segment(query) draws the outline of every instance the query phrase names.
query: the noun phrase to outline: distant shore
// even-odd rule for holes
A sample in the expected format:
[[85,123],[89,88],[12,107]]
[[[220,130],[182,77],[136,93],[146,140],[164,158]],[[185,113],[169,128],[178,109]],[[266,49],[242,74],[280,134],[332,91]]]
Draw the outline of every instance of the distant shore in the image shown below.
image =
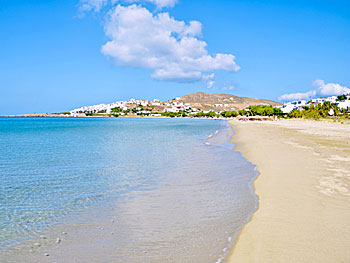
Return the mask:
[[119,117],[103,115],[99,116],[71,116],[59,114],[23,114],[21,115],[14,115],[0,116],[0,117],[13,118],[41,118],[46,117],[50,118],[54,117],[67,118],[155,118],[159,119],[166,118],[181,118],[190,119],[188,118],[197,119],[205,119],[224,120],[229,120],[229,119],[221,117],[205,117],[201,118],[195,117],[178,117],[158,116],[149,116],[137,115],[117,116]]
[[1,116],[4,117],[72,117],[72,116],[60,114],[50,113],[34,113],[32,114],[25,114],[11,115]]
[[285,120],[274,122],[239,122],[235,120],[230,122],[235,132],[232,140],[237,146],[236,150],[241,151],[246,158],[258,166],[259,176],[254,183],[255,192],[259,197],[259,208],[242,230],[228,259],[228,263],[270,262],[350,262],[350,201],[350,126],[337,123],[299,120]]

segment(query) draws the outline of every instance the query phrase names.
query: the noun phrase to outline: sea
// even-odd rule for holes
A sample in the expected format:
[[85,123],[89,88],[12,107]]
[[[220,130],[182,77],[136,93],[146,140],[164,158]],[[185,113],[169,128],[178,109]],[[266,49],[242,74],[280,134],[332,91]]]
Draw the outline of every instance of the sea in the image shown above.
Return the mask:
[[257,208],[258,202],[251,183],[257,177],[256,167],[241,155],[230,141],[234,132],[226,121],[207,119],[162,118],[4,118],[0,119],[0,262],[37,262],[136,263],[140,262],[211,263],[225,262],[240,230]]

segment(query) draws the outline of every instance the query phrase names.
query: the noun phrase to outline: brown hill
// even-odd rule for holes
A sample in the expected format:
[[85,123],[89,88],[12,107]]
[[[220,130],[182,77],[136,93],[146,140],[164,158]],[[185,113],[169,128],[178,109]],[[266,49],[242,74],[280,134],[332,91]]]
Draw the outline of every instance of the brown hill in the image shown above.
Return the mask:
[[208,94],[204,92],[195,93],[183,96],[177,99],[177,101],[182,102],[186,104],[190,104],[192,107],[201,109],[202,110],[208,110],[212,109],[221,110],[240,110],[245,108],[251,105],[269,105],[276,106],[281,105],[280,103],[268,100],[258,99],[254,99],[242,97],[235,96],[230,94]]

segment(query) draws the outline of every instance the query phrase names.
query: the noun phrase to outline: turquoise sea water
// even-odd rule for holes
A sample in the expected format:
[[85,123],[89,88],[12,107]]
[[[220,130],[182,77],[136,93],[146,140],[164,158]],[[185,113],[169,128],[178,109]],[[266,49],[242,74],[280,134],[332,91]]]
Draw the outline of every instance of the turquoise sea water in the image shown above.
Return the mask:
[[[223,260],[238,231],[256,208],[257,201],[251,189],[251,182],[256,176],[255,168],[238,153],[232,150],[233,146],[227,142],[233,132],[224,121],[189,119],[103,118],[0,118],[0,259],[16,262],[16,257],[7,251],[24,250],[22,244],[50,231],[60,224],[69,224],[68,218],[75,218],[73,223],[78,224],[80,214],[86,219],[91,211],[107,207],[118,215],[118,237],[114,242],[112,259],[105,262],[219,262]],[[97,245],[88,262],[104,262],[101,258],[107,252],[99,253]],[[67,262],[58,254],[57,262]]]

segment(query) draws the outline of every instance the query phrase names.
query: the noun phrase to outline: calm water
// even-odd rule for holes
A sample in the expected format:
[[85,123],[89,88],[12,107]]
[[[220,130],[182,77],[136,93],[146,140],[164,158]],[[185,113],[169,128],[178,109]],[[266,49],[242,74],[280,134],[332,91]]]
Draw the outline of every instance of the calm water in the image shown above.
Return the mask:
[[[224,121],[180,119],[102,118],[0,118],[0,257],[1,261],[18,262],[18,255],[24,256],[28,261],[39,262],[46,246],[55,262],[73,262],[64,255],[73,255],[78,262],[221,262],[233,244],[235,236],[256,207],[256,199],[251,190],[251,182],[256,176],[254,166],[241,157],[240,153],[234,151],[228,141],[233,132]],[[49,235],[60,227],[75,233],[66,242],[62,236],[62,244],[53,251],[49,240],[36,251],[31,244],[43,235]],[[96,244],[83,252],[82,241],[93,236]],[[108,229],[108,234],[88,231],[98,225],[100,230]],[[105,222],[111,222],[111,218],[117,218],[113,226]],[[31,255],[27,257],[29,247]]]

